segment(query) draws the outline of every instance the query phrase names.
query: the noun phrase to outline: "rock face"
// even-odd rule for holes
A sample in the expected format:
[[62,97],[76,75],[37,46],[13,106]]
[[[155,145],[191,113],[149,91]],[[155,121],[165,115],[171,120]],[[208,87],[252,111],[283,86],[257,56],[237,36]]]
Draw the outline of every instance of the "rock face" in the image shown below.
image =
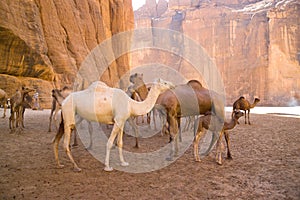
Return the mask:
[[[158,4],[154,1],[149,1],[141,8],[135,12],[135,20],[136,28],[147,27],[159,27],[178,31],[193,39],[204,48],[215,63],[222,76],[225,88],[227,105],[232,105],[232,103],[242,95],[251,101],[258,96],[261,100],[260,105],[291,105],[292,101],[300,103],[300,39],[299,35],[300,25],[300,3],[296,0],[271,1],[243,0],[169,0],[168,4],[165,0],[159,0]],[[149,51],[133,58],[132,66],[139,65],[143,62],[151,62],[151,57],[155,57],[152,61],[157,60],[161,60],[165,64],[173,67],[188,78],[195,78],[193,70],[189,63],[178,56],[175,61],[173,56],[166,53],[160,53]],[[184,44],[183,40],[177,38],[176,46],[178,53]]]
[[[37,89],[40,93],[41,102],[43,107],[49,107],[51,99],[51,88],[56,87],[60,88],[65,85],[72,86],[77,73],[86,56],[100,43],[115,34],[124,31],[133,29],[134,26],[131,0],[107,0],[103,1],[91,0],[51,0],[47,1],[41,0],[33,1],[29,0],[19,1],[0,1],[0,53],[1,57],[0,64],[0,87],[10,95],[22,85],[28,85]],[[129,55],[126,54],[118,58],[110,66],[101,78],[110,85],[114,84],[129,68]]]

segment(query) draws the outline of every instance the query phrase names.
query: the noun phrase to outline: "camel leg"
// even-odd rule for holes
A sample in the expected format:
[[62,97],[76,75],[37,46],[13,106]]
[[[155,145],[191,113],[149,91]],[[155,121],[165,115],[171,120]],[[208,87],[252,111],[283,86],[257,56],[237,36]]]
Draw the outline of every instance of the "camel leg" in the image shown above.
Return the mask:
[[222,141],[223,131],[221,131],[221,132],[218,139],[217,143],[217,147],[216,148],[217,150],[216,153],[217,151],[216,156],[216,162],[220,165],[222,165],[222,155],[223,145]]
[[250,108],[248,111],[248,124],[251,125],[250,120]]
[[227,157],[228,159],[232,159],[231,153],[230,150],[230,142],[229,133],[225,131],[224,133],[225,139],[227,146]]
[[129,117],[128,120],[129,123],[134,130],[136,143],[135,148],[139,148],[138,138],[139,136],[139,131],[137,125],[134,121],[133,119],[135,119],[133,117]]
[[90,137],[90,141],[89,145],[87,149],[92,149],[93,143],[93,137],[92,139],[93,131],[93,127],[91,122],[88,122],[88,129]]
[[166,159],[170,161],[171,161],[175,155],[176,153],[176,148],[178,151],[178,126],[177,121],[174,116],[169,116],[169,114],[168,113],[167,120],[169,123],[168,130],[170,134],[171,150],[168,158]]
[[4,109],[4,110],[2,118],[5,118],[6,117],[6,113],[7,105],[5,101],[3,105]]
[[69,145],[70,145],[70,141],[72,130],[73,128],[74,130],[74,125],[70,127],[68,127],[68,124],[66,128],[65,126],[64,142],[64,148],[71,162],[73,163],[74,167],[74,171],[78,172],[82,171],[81,170],[77,165],[75,162],[71,153]]
[[60,140],[62,137],[64,133],[64,125],[62,121],[59,127],[58,131],[53,141],[53,147],[55,158],[55,159],[57,163],[58,168],[63,168],[64,166],[65,165],[61,165],[59,160],[58,153],[58,148]]
[[49,119],[49,123],[48,132],[51,132],[52,119],[55,108],[52,104],[52,106],[51,111]]
[[15,111],[14,113],[13,108],[11,108],[12,110],[11,109],[11,114],[9,118],[9,127],[10,129],[14,129],[15,128],[14,124],[15,126]]
[[118,136],[118,140],[117,142],[119,153],[119,157],[121,162],[121,166],[128,166],[129,164],[127,162],[126,163],[124,159],[122,150],[123,146],[123,131],[124,125],[125,124],[121,125],[120,130],[120,132]]
[[116,122],[113,127],[112,131],[107,143],[106,150],[105,166],[104,170],[107,171],[112,171],[113,169],[113,168],[109,166],[110,151],[113,145],[113,143],[118,133],[120,133],[120,129],[117,124]]
[[[199,142],[203,134],[203,130],[202,123],[200,120],[198,124],[197,133],[193,135],[195,135],[194,140],[194,153],[195,161],[200,162],[201,160],[199,156],[199,152],[198,145],[199,147]],[[194,127],[195,129],[195,126]]]
[[245,124],[247,124],[247,111],[245,109]]
[[58,126],[56,125],[58,124],[57,121],[58,123],[57,115],[60,109],[59,106],[56,106],[53,117],[55,124],[56,130],[58,130]]
[[179,134],[179,141],[182,142],[182,137],[181,124],[181,118],[179,117],[177,117],[177,121]]
[[24,118],[25,108],[23,107],[20,109],[22,110],[21,113],[22,111],[20,119],[21,123],[21,125],[24,129],[25,128],[24,123]]

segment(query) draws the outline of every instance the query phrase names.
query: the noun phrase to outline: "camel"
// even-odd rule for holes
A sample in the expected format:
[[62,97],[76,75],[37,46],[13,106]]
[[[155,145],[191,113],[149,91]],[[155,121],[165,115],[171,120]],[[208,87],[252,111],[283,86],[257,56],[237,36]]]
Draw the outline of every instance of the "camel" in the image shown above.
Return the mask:
[[123,143],[123,130],[125,122],[129,117],[141,115],[148,113],[153,107],[159,94],[164,91],[171,88],[173,86],[168,82],[158,79],[150,91],[146,99],[141,102],[133,101],[123,90],[116,88],[112,88],[108,86],[103,82],[97,81],[91,84],[87,89],[80,91],[71,93],[62,103],[62,121],[53,142],[54,153],[57,164],[59,168],[64,167],[59,163],[58,152],[58,145],[61,138],[64,134],[64,148],[69,158],[73,164],[75,171],[82,171],[75,162],[69,148],[70,138],[72,129],[75,127],[75,114],[76,114],[89,121],[94,121],[107,124],[113,124],[113,128],[107,143],[106,149],[105,166],[104,171],[111,171],[114,169],[109,165],[110,153],[115,138],[117,137],[117,144],[119,151],[119,157],[121,162],[121,166],[128,166],[128,163],[124,159],[122,151]]
[[[227,157],[228,159],[232,159],[231,153],[230,150],[230,144],[229,133],[226,131],[233,129],[236,125],[238,123],[238,119],[244,115],[243,112],[239,111],[234,111],[233,115],[230,121],[228,122],[225,121],[222,129],[219,135],[217,142],[217,147],[216,162],[220,165],[222,165],[222,139],[223,133],[225,138],[227,146]],[[211,116],[212,118],[212,112],[208,112],[204,115],[197,119],[194,126],[194,134],[195,136],[193,144],[194,146],[194,153],[195,159],[198,163],[199,162],[201,161],[199,155],[198,148],[199,142],[204,132],[204,129],[214,131],[216,131],[213,126],[210,126]],[[197,126],[198,123],[198,128]]]
[[251,125],[249,117],[250,115],[250,109],[254,108],[260,100],[259,98],[255,98],[254,103],[252,104],[250,104],[248,100],[246,100],[242,95],[239,99],[234,102],[233,107],[233,109],[232,116],[235,110],[244,110],[245,114],[245,124],[247,124],[246,115],[247,117],[247,110],[248,112],[248,124]]
[[[170,140],[172,144],[170,154],[167,160],[173,160],[173,156],[177,156],[178,150],[178,134],[178,129],[180,132],[180,119],[181,117],[201,115],[209,111],[213,112],[216,117],[213,124],[219,126],[223,125],[224,115],[224,104],[222,99],[220,95],[213,91],[204,88],[200,82],[196,80],[190,80],[187,84],[177,85],[173,90],[168,90],[160,95],[157,101],[158,104],[162,106],[166,109],[167,117],[167,131],[170,135]],[[213,139],[209,148],[206,153],[207,154],[211,149],[213,145],[216,141],[216,133],[213,134]]]
[[[55,122],[56,131],[58,130],[57,123],[57,114],[61,108],[61,106],[60,106],[63,100],[64,99],[72,92],[66,85],[63,89],[53,89],[51,93],[52,93],[52,104],[51,111],[49,119],[49,125],[48,132],[51,132],[52,120],[53,118]],[[61,96],[63,99],[57,99],[57,98]],[[57,95],[56,99],[55,97],[55,95]],[[58,101],[60,100],[61,102]]]
[[[130,81],[133,85],[132,84],[130,90],[132,91],[132,95],[131,96],[134,100],[139,101],[143,101],[147,98],[148,92],[149,92],[147,87],[143,80],[143,74],[135,73],[130,76]],[[150,113],[147,113],[147,123],[150,124]],[[142,123],[144,123],[144,118],[142,118]]]
[[9,127],[10,129],[14,129],[15,127],[19,127],[19,125],[25,128],[24,123],[24,116],[25,108],[31,107],[30,102],[27,101],[31,101],[32,103],[32,98],[28,97],[28,93],[35,91],[34,89],[31,89],[23,86],[21,90],[17,90],[15,94],[10,98],[11,108],[11,115],[9,119]]
[[4,109],[4,110],[2,118],[5,118],[6,116],[6,110],[7,106],[8,96],[6,92],[4,90],[0,89],[0,105],[2,105]]

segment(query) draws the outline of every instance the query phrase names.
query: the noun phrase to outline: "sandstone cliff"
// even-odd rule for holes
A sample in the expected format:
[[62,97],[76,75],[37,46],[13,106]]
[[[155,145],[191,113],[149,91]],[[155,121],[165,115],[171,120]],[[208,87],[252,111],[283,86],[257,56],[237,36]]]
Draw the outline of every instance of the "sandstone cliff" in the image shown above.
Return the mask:
[[[252,0],[168,0],[170,1],[160,0],[156,4],[155,0],[147,0],[145,5],[135,12],[135,20],[136,28],[147,27],[160,27],[178,31],[198,42],[207,52],[216,64],[222,76],[225,87],[227,103],[230,106],[239,96],[243,95],[251,101],[258,96],[261,100],[260,105],[288,105],[296,99],[300,104],[300,58],[299,54],[300,50],[300,41],[299,34],[300,26],[299,17],[300,3],[296,0],[284,0],[278,1],[266,0],[262,1]],[[196,78],[192,66],[180,57],[169,56],[166,52],[160,53],[148,51],[135,57],[132,61],[132,66],[137,66],[144,62],[153,62],[159,60],[165,64],[171,66],[188,78]],[[177,48],[179,52],[185,41],[177,41]]]
[[[0,64],[0,88],[4,89],[9,95],[22,85],[27,85],[35,88],[41,93],[40,96],[44,107],[48,107],[51,99],[50,91],[54,86],[59,88],[65,85],[72,86],[75,77],[81,64],[90,51],[103,41],[115,34],[124,31],[133,29],[134,24],[131,0],[107,0],[103,1],[97,0],[27,0],[21,1],[13,0],[11,1],[0,1],[0,53],[1,57]],[[111,85],[122,75],[129,69],[129,55],[123,55],[110,65],[109,69],[101,78]]]

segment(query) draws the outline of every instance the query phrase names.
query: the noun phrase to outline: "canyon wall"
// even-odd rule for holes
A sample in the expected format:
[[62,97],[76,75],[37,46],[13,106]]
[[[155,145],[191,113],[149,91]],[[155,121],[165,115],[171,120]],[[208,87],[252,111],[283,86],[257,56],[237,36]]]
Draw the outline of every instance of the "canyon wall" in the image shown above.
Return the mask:
[[[294,0],[271,1],[243,0],[168,0],[159,0],[157,4],[155,0],[147,0],[145,5],[135,12],[135,28],[151,27],[168,29],[177,31],[192,39],[204,48],[216,65],[222,77],[225,88],[227,105],[231,105],[238,98],[243,95],[252,102],[256,96],[261,99],[260,105],[267,105],[280,106],[300,104],[300,39],[299,35],[300,25],[300,5],[298,1]],[[188,79],[195,78],[195,72],[190,64],[179,56],[169,55],[165,52],[147,51],[134,57],[132,61],[132,66],[138,66],[145,62],[155,62],[159,61],[176,69]],[[177,39],[176,46],[178,50],[184,45],[184,41]],[[165,37],[162,41],[168,41]]]
[[[113,35],[120,32],[133,29],[134,26],[131,0],[34,0],[36,1],[28,0],[21,1],[13,0],[11,1],[0,1],[0,53],[1,57],[0,64],[0,88],[4,89],[10,96],[23,85],[35,88],[40,94],[40,99],[43,107],[45,108],[50,106],[52,87],[61,88],[66,85],[71,88],[77,73],[82,63],[88,54],[99,44]],[[100,79],[111,85],[115,84],[119,78],[130,68],[129,64],[130,56],[126,54],[114,60],[114,61]],[[112,55],[114,50],[112,46]]]

